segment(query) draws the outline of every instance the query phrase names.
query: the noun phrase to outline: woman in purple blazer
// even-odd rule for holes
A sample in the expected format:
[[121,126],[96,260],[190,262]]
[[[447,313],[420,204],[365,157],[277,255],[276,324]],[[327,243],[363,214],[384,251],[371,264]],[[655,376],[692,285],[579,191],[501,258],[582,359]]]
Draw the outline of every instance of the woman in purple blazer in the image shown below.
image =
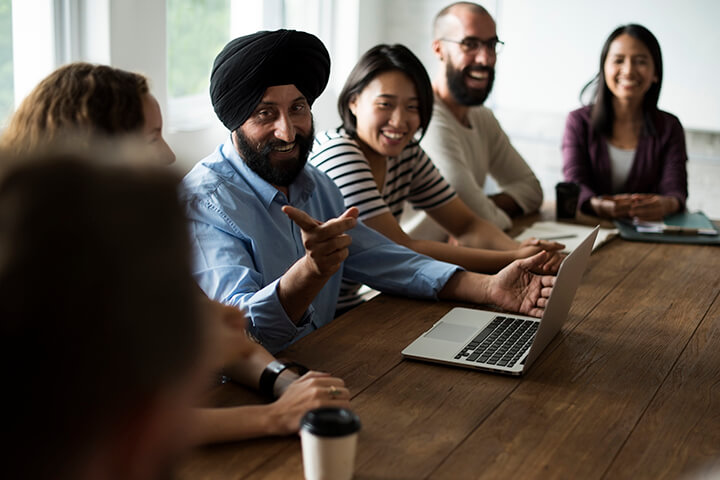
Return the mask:
[[591,85],[596,84],[594,103],[569,113],[562,142],[563,170],[566,181],[574,182],[580,185],[579,207],[583,212],[609,218],[632,217],[649,220],[658,220],[669,214],[684,210],[687,195],[686,152],[684,132],[678,118],[657,108],[663,73],[661,52],[657,40],[651,32],[641,25],[631,24],[618,27],[607,39],[601,53],[599,74],[582,89],[581,96]]

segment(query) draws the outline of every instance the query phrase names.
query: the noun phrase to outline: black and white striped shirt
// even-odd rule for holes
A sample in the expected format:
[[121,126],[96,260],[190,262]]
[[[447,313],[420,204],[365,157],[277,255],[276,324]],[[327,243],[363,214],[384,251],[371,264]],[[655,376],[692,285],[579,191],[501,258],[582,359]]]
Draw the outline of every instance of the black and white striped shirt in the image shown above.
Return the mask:
[[[384,185],[380,191],[376,185],[370,165],[357,143],[342,128],[319,133],[316,137],[310,157],[310,162],[329,176],[341,190],[346,208],[354,206],[359,209],[359,219],[366,220],[389,211],[399,221],[406,201],[410,202],[415,209],[428,210],[441,206],[456,197],[455,191],[445,180],[419,145],[413,141],[406,146],[398,157],[388,157]],[[338,304],[338,309],[348,308],[361,302],[361,297],[357,294],[358,284],[343,281]]]

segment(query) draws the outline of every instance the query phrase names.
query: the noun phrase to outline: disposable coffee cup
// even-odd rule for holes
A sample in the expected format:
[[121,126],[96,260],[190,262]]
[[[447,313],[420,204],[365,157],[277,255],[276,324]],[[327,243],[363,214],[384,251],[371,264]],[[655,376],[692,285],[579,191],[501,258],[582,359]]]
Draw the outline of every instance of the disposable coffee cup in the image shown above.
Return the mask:
[[303,417],[300,424],[300,429],[304,474],[306,480],[350,480],[353,476],[357,437],[361,426],[358,416],[348,409],[333,407],[328,407],[309,411]]
[[574,219],[576,215],[577,206],[580,189],[576,183],[570,182],[561,182],[556,184],[556,219]]

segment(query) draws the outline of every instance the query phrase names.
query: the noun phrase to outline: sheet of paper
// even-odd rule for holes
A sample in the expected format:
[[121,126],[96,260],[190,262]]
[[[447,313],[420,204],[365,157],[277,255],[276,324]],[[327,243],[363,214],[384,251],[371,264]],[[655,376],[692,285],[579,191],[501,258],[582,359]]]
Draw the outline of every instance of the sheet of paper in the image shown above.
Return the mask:
[[[588,226],[563,223],[548,221],[542,221],[535,223],[516,237],[516,240],[521,241],[531,237],[547,240],[551,240],[565,244],[564,252],[571,252],[576,248],[593,228]],[[608,241],[615,237],[618,233],[618,229],[608,228],[600,228],[595,242],[593,247],[593,251]]]
[[690,213],[677,214],[667,217],[668,222],[660,221],[645,221],[637,219],[633,219],[633,224],[637,232],[644,233],[663,233],[678,234],[672,228],[689,229],[693,230],[689,234],[710,235],[716,235],[719,233],[714,229],[712,224],[702,212]]

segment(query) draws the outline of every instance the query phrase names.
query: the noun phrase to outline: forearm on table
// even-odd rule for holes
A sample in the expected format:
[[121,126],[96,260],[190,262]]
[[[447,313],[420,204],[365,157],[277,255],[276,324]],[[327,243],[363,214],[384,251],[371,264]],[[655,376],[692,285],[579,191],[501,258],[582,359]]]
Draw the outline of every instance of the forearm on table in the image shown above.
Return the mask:
[[503,250],[493,250],[476,248],[452,245],[447,243],[442,242],[419,240],[413,240],[408,247],[417,252],[435,259],[460,266],[471,271],[476,272],[495,273],[516,259],[515,251]]
[[282,433],[279,417],[275,415],[272,404],[266,405],[256,405],[220,408],[198,408],[194,409],[193,441],[198,445],[234,441],[278,434]]
[[492,276],[464,271],[460,271],[455,273],[448,281],[438,294],[438,298],[442,300],[457,300],[480,304],[492,304],[491,291],[490,284]]
[[[277,359],[260,345],[253,342],[253,346],[250,354],[235,363],[224,368],[223,373],[234,381],[242,384],[254,389],[258,389],[260,377],[266,366]],[[278,377],[275,384],[275,397],[281,395],[290,384],[299,377],[296,373],[286,368]]]
[[520,244],[491,222],[478,218],[466,232],[456,237],[459,243],[464,246],[494,250],[514,250],[519,248]]

